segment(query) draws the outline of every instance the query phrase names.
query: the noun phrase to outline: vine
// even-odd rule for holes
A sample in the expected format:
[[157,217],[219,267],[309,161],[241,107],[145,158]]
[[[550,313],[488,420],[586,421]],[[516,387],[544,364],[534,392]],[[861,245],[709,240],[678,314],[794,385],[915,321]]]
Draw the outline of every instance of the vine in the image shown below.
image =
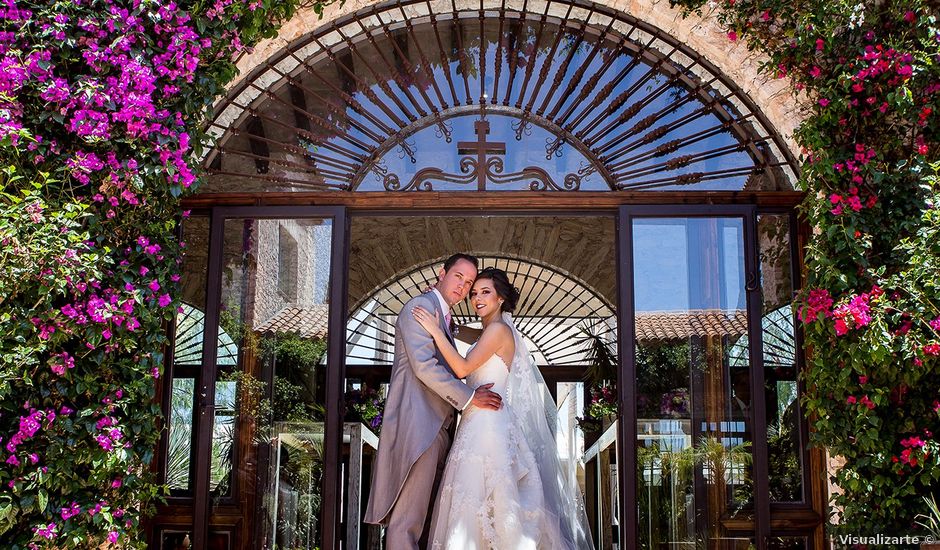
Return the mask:
[[298,0],[231,0],[163,2],[154,0],[4,0],[0,8],[0,247],[0,543],[3,548],[88,548],[104,543],[131,548],[144,546],[139,522],[162,492],[149,468],[159,436],[155,384],[162,371],[166,329],[178,308],[178,264],[184,245],[175,240],[181,194],[199,185],[198,160],[209,141],[203,127],[212,103],[236,73],[234,59],[252,43],[275,35],[280,23],[293,15]]
[[923,495],[940,495],[940,405],[936,382],[940,377],[940,238],[938,135],[940,128],[940,35],[935,4],[918,0],[803,0],[795,3],[781,0],[673,0],[685,13],[714,16],[728,31],[728,40],[762,52],[768,60],[760,69],[771,77],[788,78],[794,92],[807,99],[795,137],[803,150],[800,183],[808,196],[801,209],[812,228],[806,252],[806,284],[798,309],[808,348],[807,395],[802,402],[813,426],[812,441],[845,460],[832,479],[841,490],[833,496],[833,531],[858,535],[913,532],[917,513],[926,511]]

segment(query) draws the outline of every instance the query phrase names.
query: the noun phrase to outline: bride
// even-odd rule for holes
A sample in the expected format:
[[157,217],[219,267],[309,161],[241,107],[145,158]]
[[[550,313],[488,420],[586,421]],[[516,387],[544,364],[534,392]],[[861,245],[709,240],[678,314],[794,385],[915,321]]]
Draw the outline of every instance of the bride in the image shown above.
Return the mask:
[[459,378],[466,377],[471,388],[492,383],[491,390],[503,396],[503,407],[498,410],[486,410],[471,406],[464,410],[446,465],[433,515],[430,534],[430,547],[436,550],[577,550],[593,548],[582,498],[575,479],[575,465],[570,458],[568,467],[562,467],[554,437],[557,413],[555,405],[511,317],[519,296],[503,270],[487,268],[479,272],[470,295],[470,303],[482,321],[483,330],[461,327],[457,337],[464,341],[475,342],[465,358],[458,353],[440,327],[437,316],[421,308],[412,309],[413,316],[431,334],[444,357]]

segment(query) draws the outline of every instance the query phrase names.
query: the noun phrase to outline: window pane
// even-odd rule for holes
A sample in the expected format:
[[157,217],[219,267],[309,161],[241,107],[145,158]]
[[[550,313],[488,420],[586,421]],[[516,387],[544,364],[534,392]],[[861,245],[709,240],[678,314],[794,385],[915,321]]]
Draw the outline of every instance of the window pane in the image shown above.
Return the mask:
[[767,546],[768,550],[806,550],[808,547],[808,537],[767,537]]
[[758,230],[763,303],[761,320],[765,385],[765,399],[768,430],[768,462],[770,499],[777,502],[798,502],[803,500],[803,474],[801,428],[801,414],[799,404],[794,314],[792,303],[793,288],[791,272],[791,229],[788,214],[758,216]]
[[749,365],[734,365],[729,361],[731,348],[747,333],[747,321],[744,264],[743,220],[739,218],[636,219],[633,226],[634,238],[635,300],[638,430],[637,450],[641,548],[654,549],[719,541],[722,547],[747,547],[747,541],[724,531],[724,520],[748,517],[752,508],[750,405]]
[[182,365],[200,365],[202,357],[203,323],[206,301],[206,286],[208,263],[209,218],[205,217],[185,218],[182,223],[184,248],[185,252],[181,269],[182,311],[177,315],[174,354],[174,363]]
[[193,413],[195,393],[195,381],[191,378],[174,378],[172,386],[172,392],[170,409],[168,421],[168,446],[166,472],[166,482],[172,493],[189,494],[192,489],[192,475],[191,464],[193,436],[194,430]]
[[314,549],[320,545],[319,515],[322,478],[325,362],[332,227],[329,219],[227,219],[224,225],[222,288],[220,296],[220,330],[232,340],[237,353],[228,353],[232,366],[224,366],[225,342],[219,341],[220,371],[216,392],[215,423],[212,446],[212,486],[216,505],[241,505],[243,518],[259,518],[253,547]]

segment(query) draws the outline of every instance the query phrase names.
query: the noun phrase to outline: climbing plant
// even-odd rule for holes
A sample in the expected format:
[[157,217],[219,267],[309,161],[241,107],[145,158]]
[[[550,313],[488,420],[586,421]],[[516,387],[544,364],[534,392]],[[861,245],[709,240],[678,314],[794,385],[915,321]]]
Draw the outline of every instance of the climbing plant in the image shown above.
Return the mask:
[[767,60],[761,69],[771,77],[787,79],[803,105],[802,120],[794,136],[802,150],[801,185],[808,195],[801,209],[812,230],[806,249],[806,281],[798,311],[808,346],[807,394],[802,402],[813,427],[812,440],[846,462],[833,475],[840,490],[832,497],[834,531],[859,535],[914,532],[917,513],[926,511],[922,495],[940,493],[940,391],[940,240],[938,132],[940,128],[940,40],[936,4],[918,0],[799,0],[673,0],[687,15],[693,12],[716,19],[726,28],[729,46],[759,50]]
[[203,127],[212,103],[236,73],[235,60],[251,43],[272,35],[299,5],[298,0],[157,1],[153,0],[4,0],[0,10],[0,318],[0,548],[90,548],[106,542],[130,548],[145,546],[139,523],[161,493],[150,468],[159,433],[159,407],[154,400],[156,379],[162,374],[166,328],[177,310],[179,258],[185,245],[176,239],[180,196],[199,185],[198,163],[208,140]]

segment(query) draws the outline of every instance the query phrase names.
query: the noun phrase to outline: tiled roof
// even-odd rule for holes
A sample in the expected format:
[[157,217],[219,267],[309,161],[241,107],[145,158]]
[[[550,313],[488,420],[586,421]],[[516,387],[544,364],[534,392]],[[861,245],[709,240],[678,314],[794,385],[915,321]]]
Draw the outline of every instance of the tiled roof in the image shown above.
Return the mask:
[[683,339],[693,336],[728,336],[737,337],[746,333],[747,329],[747,316],[744,310],[691,310],[674,312],[638,312],[635,318],[637,339],[641,341],[649,341]]
[[287,306],[256,329],[260,332],[276,333],[275,332],[296,334],[304,338],[324,339],[328,331],[328,304],[317,304],[303,307]]

